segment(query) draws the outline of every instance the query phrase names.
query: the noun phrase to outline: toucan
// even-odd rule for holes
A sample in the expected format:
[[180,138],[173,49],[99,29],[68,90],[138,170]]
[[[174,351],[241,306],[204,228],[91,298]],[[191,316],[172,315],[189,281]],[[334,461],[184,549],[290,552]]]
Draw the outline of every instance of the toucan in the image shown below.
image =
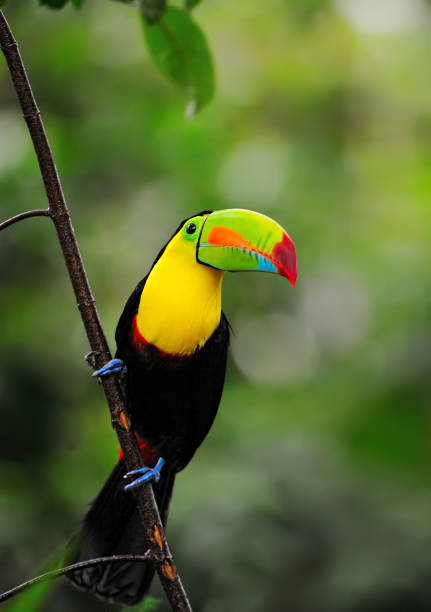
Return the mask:
[[[252,270],[275,273],[287,278],[294,286],[297,274],[297,260],[294,244],[285,230],[271,218],[255,212],[239,209],[204,211],[183,221],[157,256],[149,272],[138,284],[127,301],[116,329],[116,357],[94,374],[98,376],[121,375],[129,416],[141,450],[145,467],[127,474],[122,454],[103,488],[92,504],[75,538],[73,560],[78,561],[118,554],[143,554],[149,546],[138,516],[134,497],[128,490],[151,480],[162,520],[165,526],[176,474],[187,465],[206,436],[217,413],[224,384],[229,337],[229,324],[221,308],[222,282],[225,271],[245,271]],[[147,563],[117,562],[70,572],[68,577],[76,587],[87,590],[112,603],[134,605],[144,597],[150,586],[154,573],[153,567]],[[125,486],[124,477],[134,480]]]

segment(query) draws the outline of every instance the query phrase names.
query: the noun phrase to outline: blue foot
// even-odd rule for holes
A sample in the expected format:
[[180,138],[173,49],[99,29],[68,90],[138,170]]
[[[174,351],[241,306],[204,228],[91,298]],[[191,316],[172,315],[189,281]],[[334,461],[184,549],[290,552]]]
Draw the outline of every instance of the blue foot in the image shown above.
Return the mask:
[[165,462],[163,458],[159,458],[158,462],[154,468],[145,467],[128,472],[124,477],[125,478],[138,474],[143,474],[141,476],[129,484],[124,487],[125,491],[129,490],[143,483],[152,481],[157,482],[160,477],[160,472]]
[[92,374],[93,377],[101,377],[106,376],[117,373],[123,373],[127,372],[127,367],[121,359],[112,359],[101,368]]

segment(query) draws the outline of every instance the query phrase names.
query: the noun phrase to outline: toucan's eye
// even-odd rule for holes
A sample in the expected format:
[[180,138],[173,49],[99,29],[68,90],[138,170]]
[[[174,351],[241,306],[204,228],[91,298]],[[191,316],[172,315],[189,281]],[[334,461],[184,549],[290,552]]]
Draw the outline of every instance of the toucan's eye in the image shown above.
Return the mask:
[[195,223],[189,223],[186,228],[186,233],[190,235],[195,233],[197,228],[197,227]]

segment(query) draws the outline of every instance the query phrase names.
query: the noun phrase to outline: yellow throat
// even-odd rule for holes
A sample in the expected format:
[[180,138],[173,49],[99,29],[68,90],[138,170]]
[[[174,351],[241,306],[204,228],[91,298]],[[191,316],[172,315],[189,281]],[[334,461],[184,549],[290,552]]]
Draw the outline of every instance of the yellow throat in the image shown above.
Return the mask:
[[221,289],[224,272],[196,262],[196,244],[184,240],[180,231],[168,244],[163,254],[151,271],[142,292],[136,320],[138,330],[144,339],[166,353],[177,355],[185,355],[193,353],[197,348],[202,347],[212,334],[219,324],[221,315]]

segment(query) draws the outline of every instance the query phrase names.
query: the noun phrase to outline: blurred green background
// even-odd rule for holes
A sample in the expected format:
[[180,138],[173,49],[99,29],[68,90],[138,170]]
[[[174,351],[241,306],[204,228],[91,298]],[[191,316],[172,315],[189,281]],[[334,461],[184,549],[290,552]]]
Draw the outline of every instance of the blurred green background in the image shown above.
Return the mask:
[[[424,0],[331,0],[203,1],[193,13],[208,39],[217,68],[218,84],[215,100],[191,121],[184,119],[184,99],[158,73],[145,50],[137,11],[118,3],[91,0],[80,10],[49,11],[29,1],[10,2],[5,12],[17,39],[49,134],[91,284],[112,348],[116,321],[129,294],[181,219],[205,208],[249,207],[274,217],[288,229],[298,249],[299,273],[296,288],[271,275],[226,275],[223,307],[234,329],[228,375],[221,408],[212,431],[190,465],[178,478],[167,533],[187,590],[196,611],[411,612],[431,610],[431,323],[431,178],[431,8]],[[117,446],[102,393],[82,358],[88,347],[53,229],[47,219],[30,219],[0,234],[1,314],[0,354],[1,450],[0,541],[2,591],[31,576],[71,534],[117,459]],[[2,58],[0,65],[0,198],[2,218],[46,203],[37,164]],[[84,612],[114,609],[60,580],[40,609]],[[164,599],[156,580],[152,594]]]

